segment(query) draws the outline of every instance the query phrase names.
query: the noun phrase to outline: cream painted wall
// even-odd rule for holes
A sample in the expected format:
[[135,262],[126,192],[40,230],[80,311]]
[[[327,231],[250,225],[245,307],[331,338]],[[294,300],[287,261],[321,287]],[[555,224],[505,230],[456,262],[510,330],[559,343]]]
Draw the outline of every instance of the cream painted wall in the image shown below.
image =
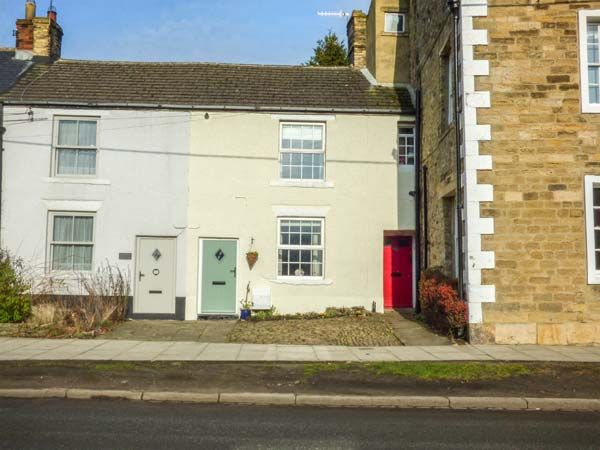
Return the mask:
[[[273,305],[282,313],[320,311],[329,306],[364,306],[370,309],[374,300],[379,311],[383,310],[382,276],[383,230],[414,229],[414,203],[408,192],[414,189],[412,168],[398,168],[396,160],[398,116],[350,115],[322,116],[320,120],[327,119],[326,132],[326,181],[334,186],[321,188],[273,186],[279,179],[279,130],[281,117],[258,113],[211,113],[209,119],[203,119],[204,112],[193,114],[190,132],[189,197],[187,230],[186,319],[195,320],[198,309],[198,245],[201,238],[239,238],[237,298],[243,297],[248,280],[253,288],[270,287]],[[323,208],[325,221],[325,281],[318,285],[292,285],[277,281],[277,208]],[[253,270],[249,269],[244,257],[253,237],[260,258]]]

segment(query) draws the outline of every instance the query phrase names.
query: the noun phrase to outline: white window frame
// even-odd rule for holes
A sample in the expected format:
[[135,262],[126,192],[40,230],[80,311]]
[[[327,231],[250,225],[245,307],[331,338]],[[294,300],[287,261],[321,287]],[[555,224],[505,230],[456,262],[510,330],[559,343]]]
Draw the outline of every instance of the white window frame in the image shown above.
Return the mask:
[[595,235],[594,231],[598,229],[594,225],[593,189],[600,187],[600,176],[595,176],[589,175],[585,177],[584,185],[585,195],[586,234],[587,248],[587,262],[588,284],[600,284],[600,270],[596,268],[595,259],[596,248],[600,243],[595,243]]
[[[326,262],[325,245],[325,219],[321,217],[286,217],[277,217],[277,264],[276,268],[277,280],[296,280],[319,281],[325,280],[325,266]],[[318,250],[322,250],[322,272],[321,276],[313,276],[279,275],[279,257],[278,255],[280,250],[304,250],[309,251]],[[285,245],[281,244],[281,222],[290,220],[294,221],[309,221],[313,222],[318,221],[321,223],[321,245]]]
[[[399,166],[406,167],[415,167],[416,149],[416,129],[414,124],[408,124],[398,123],[398,134],[397,138],[398,152],[398,162]],[[412,164],[407,162],[409,157],[407,152],[405,150],[402,154],[400,138],[407,138],[412,136],[413,140],[413,152],[412,157],[413,161]],[[405,134],[400,132],[401,129],[406,129],[409,128],[412,130],[412,134]],[[404,163],[400,163],[400,159],[403,155],[406,162]]]
[[[100,117],[96,116],[54,116],[52,148],[52,177],[59,178],[69,178],[84,179],[97,178],[99,170],[99,135]],[[96,122],[96,144],[94,147],[76,146],[58,146],[59,128],[61,121],[81,121]],[[96,150],[96,157],[95,174],[58,174],[58,150],[63,149],[61,148],[75,150]]]
[[[308,185],[316,183],[322,183],[326,181],[326,162],[327,130],[326,123],[322,122],[289,121],[281,121],[279,129],[279,168],[278,166],[279,173],[278,178],[281,182],[286,183],[292,182],[295,183],[304,183]],[[281,157],[283,153],[321,153],[323,156],[323,179],[288,178],[281,178]],[[286,125],[301,125],[320,126],[323,131],[323,148],[319,151],[315,149],[283,149],[282,143],[283,139],[283,127]]]
[[[91,273],[94,269],[94,263],[97,222],[96,214],[91,212],[71,211],[49,211],[48,218],[47,253],[48,257],[46,273]],[[54,219],[56,216],[85,217],[92,217],[93,221],[92,234],[92,242],[70,242],[54,241]],[[92,257],[90,270],[81,270],[77,271],[71,270],[53,270],[53,251],[55,245],[71,245],[92,246]]]
[[583,113],[600,113],[600,103],[590,103],[589,90],[588,65],[589,67],[587,52],[587,26],[589,22],[597,22],[600,28],[600,10],[579,10],[579,49],[580,71],[580,85],[581,107]]
[[[402,34],[406,32],[406,14],[398,12],[391,11],[387,11],[385,12],[384,13],[384,33],[389,34],[393,34],[397,35]],[[387,27],[387,17],[388,15],[392,15],[400,17],[402,21],[402,29],[400,30],[388,30]]]

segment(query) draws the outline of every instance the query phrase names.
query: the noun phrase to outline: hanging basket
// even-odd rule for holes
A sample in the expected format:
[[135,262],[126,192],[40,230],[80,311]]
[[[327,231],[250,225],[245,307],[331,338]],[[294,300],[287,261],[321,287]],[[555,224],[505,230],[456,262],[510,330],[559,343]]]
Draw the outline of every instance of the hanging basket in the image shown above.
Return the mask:
[[250,270],[252,270],[258,259],[259,254],[255,251],[251,251],[247,253],[246,252],[246,257]]

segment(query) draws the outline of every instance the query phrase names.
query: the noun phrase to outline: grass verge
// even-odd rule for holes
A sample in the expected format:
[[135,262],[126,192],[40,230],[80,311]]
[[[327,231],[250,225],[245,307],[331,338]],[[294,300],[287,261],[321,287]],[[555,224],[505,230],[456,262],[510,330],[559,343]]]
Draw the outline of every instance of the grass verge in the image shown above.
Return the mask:
[[359,364],[309,364],[304,367],[304,375],[309,378],[317,376],[322,373],[342,371],[365,371],[377,377],[388,376],[418,379],[428,381],[462,381],[499,380],[533,374],[536,369],[522,364],[508,363],[467,363],[421,362],[414,363],[406,362],[383,362],[379,363]]

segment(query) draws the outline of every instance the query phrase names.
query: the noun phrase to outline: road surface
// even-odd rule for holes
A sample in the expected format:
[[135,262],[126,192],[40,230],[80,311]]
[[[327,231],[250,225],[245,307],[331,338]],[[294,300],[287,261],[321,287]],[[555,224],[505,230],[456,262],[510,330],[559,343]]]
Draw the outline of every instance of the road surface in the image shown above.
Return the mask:
[[0,449],[72,450],[113,449],[143,450],[166,449],[170,450],[189,449],[361,449],[494,449],[600,449],[600,413],[564,413],[477,411],[340,409],[260,407],[212,405],[166,404],[103,400],[80,401],[72,400],[22,400],[0,399]]

